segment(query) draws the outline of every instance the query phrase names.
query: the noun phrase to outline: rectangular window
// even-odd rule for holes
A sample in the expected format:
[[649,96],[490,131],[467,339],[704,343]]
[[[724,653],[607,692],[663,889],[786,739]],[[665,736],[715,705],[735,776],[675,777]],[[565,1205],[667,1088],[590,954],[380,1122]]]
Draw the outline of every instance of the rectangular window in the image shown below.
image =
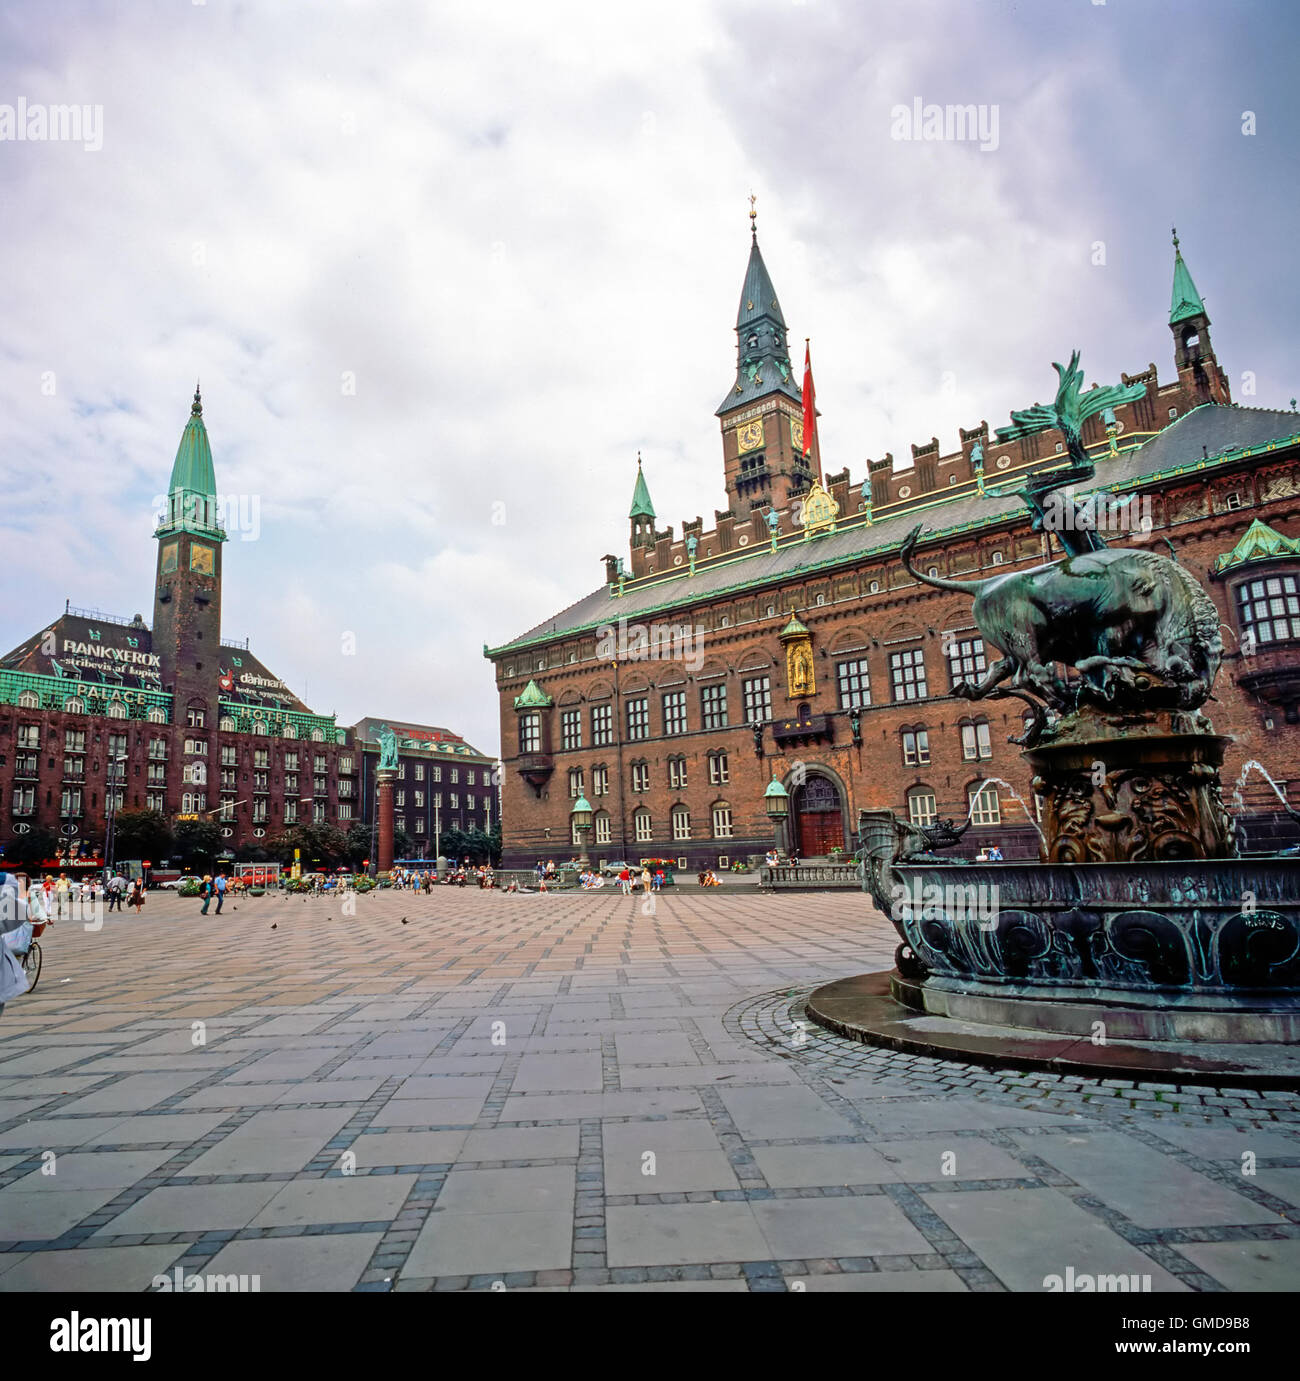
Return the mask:
[[456,784],[459,780],[459,771],[454,767],[450,769],[450,781]]
[[562,748],[567,751],[580,749],[582,745],[581,740],[581,711],[576,709],[562,711],[561,718]]
[[[418,762],[414,764],[414,779],[417,781],[423,781],[425,777],[425,764]],[[340,764],[340,771],[344,770]]]
[[15,777],[36,777],[38,773],[38,755],[34,753],[16,753],[15,758]]
[[604,811],[595,816],[595,844],[600,845],[609,845],[611,841],[611,816]]
[[165,794],[160,791],[148,791],[146,794],[146,807],[150,810],[160,812],[164,812],[165,808]]
[[337,782],[337,793],[340,798],[353,796],[354,783],[349,779],[342,779]]
[[436,764],[431,766],[431,780],[434,782],[440,782],[442,778],[441,775],[441,766]]
[[426,821],[422,818],[417,818],[413,823],[414,834],[420,835],[426,833]]
[[977,637],[954,641],[949,645],[948,654],[951,684],[955,686],[959,683],[976,681],[987,669],[987,658],[983,639]]
[[604,746],[612,744],[613,740],[612,719],[612,706],[608,704],[592,706],[591,714],[592,746]]
[[299,777],[297,773],[286,773],[284,779],[284,789],[286,793],[297,793],[299,789]]
[[108,738],[108,755],[111,761],[127,754],[127,735],[123,733],[109,733]]
[[284,768],[286,772],[297,772],[299,769],[299,756],[297,751],[286,751],[284,755]]
[[674,841],[686,841],[690,839],[690,818],[689,811],[684,808],[677,808],[672,811],[672,836]]
[[322,754],[314,754],[314,772],[317,774],[326,773],[328,769],[327,757]]
[[467,794],[466,803],[467,810],[472,811],[475,809],[475,795],[471,793],[472,794]]
[[398,768],[397,772],[398,780],[404,780],[406,775],[406,760],[399,760]]
[[205,712],[201,709],[191,708],[187,710],[187,726],[193,728],[201,728],[205,727]]
[[265,747],[255,747],[253,750],[253,766],[256,768],[268,768],[270,755],[269,748]]
[[223,821],[230,821],[234,820],[235,798],[233,796],[223,796],[221,799],[218,814],[218,818]]
[[646,843],[652,840],[652,818],[648,811],[641,810],[636,812],[634,816],[635,832],[635,839],[637,843]]
[[569,792],[570,799],[575,799],[583,793],[583,773],[581,769],[570,769],[568,774]]
[[260,823],[265,823],[267,818],[268,804],[264,798],[256,798],[252,804],[252,819],[255,824]]
[[424,807],[425,803],[425,793],[421,790],[414,791],[414,805],[418,808]]
[[1242,650],[1253,652],[1261,646],[1280,641],[1300,638],[1300,593],[1295,575],[1280,575],[1244,583],[1237,589],[1242,631]]
[[317,801],[313,803],[313,822],[318,824],[325,823],[326,815],[326,807],[324,802]]
[[727,692],[725,683],[717,683],[701,687],[701,703],[703,727],[707,729],[716,729],[726,727],[728,722],[727,713]]
[[394,789],[394,803],[396,807],[405,807],[405,793],[404,789]]
[[[165,760],[168,755],[168,743],[166,739],[158,738],[150,738],[148,752],[149,759]],[[223,747],[221,751],[222,762],[234,763],[235,759],[235,750],[233,746],[228,748]]]
[[771,685],[770,676],[766,675],[745,680],[742,685],[745,720],[746,724],[765,723],[771,719]]
[[295,800],[286,800],[284,803],[284,820],[285,824],[292,824],[297,822],[298,818],[298,802]]
[[643,793],[648,791],[650,786],[649,767],[647,763],[632,764],[631,773],[631,788],[634,792]]
[[991,745],[989,724],[982,723],[961,725],[962,756],[964,760],[972,761],[991,757]]
[[608,794],[608,768],[604,766],[592,767],[592,795],[601,796]]
[[65,734],[65,753],[85,753],[85,730],[66,729]]
[[871,705],[868,661],[864,658],[840,662],[837,665],[838,704],[841,709],[853,709]]
[[926,826],[933,824],[936,816],[936,800],[933,793],[922,791],[914,791],[907,797],[909,820],[913,825]]
[[61,800],[61,814],[65,816],[80,816],[82,812],[82,790],[78,788],[66,787],[62,789]]
[[269,772],[263,771],[254,771],[253,776],[253,789],[257,792],[265,792],[269,790]]
[[467,770],[467,785],[475,785],[475,774],[474,770]]
[[35,724],[19,724],[18,729],[18,738],[17,747],[22,748],[38,749],[40,745],[39,734],[39,726]]
[[191,755],[207,755],[207,741],[194,738],[186,738],[184,741],[184,753]]
[[15,786],[13,793],[13,812],[15,816],[34,814],[35,802],[35,788],[31,786]]
[[519,744],[521,753],[531,754],[540,752],[541,744],[541,725],[540,714],[536,712],[530,712],[521,715],[519,719]]
[[922,729],[913,731],[909,730],[903,733],[903,760],[905,765],[916,765],[928,763],[930,759],[930,754],[927,730]]
[[679,735],[687,732],[686,691],[672,691],[663,694],[664,735]]
[[450,793],[449,798],[449,807],[454,810],[459,809],[459,797],[458,793]]
[[670,788],[683,788],[687,786],[687,762],[685,757],[671,757],[668,761],[668,775]]
[[971,806],[970,820],[974,825],[997,825],[1001,823],[1000,810],[1000,801],[996,787],[989,783],[979,788],[970,790],[968,795]]
[[[350,821],[352,818],[352,805],[348,802],[339,803],[338,810],[338,817],[340,821]],[[423,820],[416,820],[417,832],[424,824]]]
[[[341,755],[338,760],[338,771],[342,774],[351,774],[354,769],[354,761],[352,755]],[[423,766],[417,767],[417,779],[422,779],[423,773]]]
[[714,807],[712,813],[714,839],[726,839],[732,837],[732,827],[731,810],[729,806],[719,805]]
[[65,779],[74,779],[79,780],[84,778],[84,758],[78,757],[65,757],[63,775]]
[[323,776],[316,776],[314,779],[314,794],[318,796],[325,796],[327,793],[327,779]]
[[893,698],[895,702],[923,699],[927,696],[926,675],[923,649],[917,648],[892,653],[890,657]]
[[710,785],[720,785],[729,782],[729,762],[727,754],[710,754],[709,759]]
[[648,698],[637,698],[626,702],[628,741],[642,740],[649,737],[649,717]]

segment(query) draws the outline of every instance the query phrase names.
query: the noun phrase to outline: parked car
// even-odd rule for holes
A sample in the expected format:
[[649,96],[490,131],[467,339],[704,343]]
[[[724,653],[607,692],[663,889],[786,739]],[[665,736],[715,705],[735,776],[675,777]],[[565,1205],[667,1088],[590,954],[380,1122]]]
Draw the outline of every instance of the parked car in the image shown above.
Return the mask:
[[155,885],[162,890],[178,890],[186,879],[179,877],[169,878]]
[[617,877],[625,868],[639,876],[640,870],[640,864],[635,865],[626,861],[609,861],[600,870],[602,876],[609,878]]

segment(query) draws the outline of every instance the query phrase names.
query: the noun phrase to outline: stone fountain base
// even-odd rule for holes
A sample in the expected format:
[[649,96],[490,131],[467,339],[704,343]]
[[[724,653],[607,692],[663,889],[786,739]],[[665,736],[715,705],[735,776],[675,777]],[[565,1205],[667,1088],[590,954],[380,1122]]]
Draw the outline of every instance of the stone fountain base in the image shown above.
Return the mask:
[[895,971],[865,974],[832,982],[814,991],[806,1005],[807,1018],[840,1035],[877,1046],[984,1066],[1165,1083],[1300,1090],[1300,1015],[1287,999],[1225,995],[1169,998],[1094,990],[1064,1001],[1059,989],[1038,993],[1032,985],[1005,986],[991,995],[984,986],[905,978]]

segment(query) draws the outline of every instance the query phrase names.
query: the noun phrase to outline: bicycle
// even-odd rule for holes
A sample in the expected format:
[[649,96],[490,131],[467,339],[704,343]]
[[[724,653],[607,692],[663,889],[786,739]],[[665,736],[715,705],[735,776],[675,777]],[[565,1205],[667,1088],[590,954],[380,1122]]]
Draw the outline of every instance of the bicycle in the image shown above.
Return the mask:
[[[28,981],[28,993],[34,991],[41,973],[43,958],[42,948],[39,942],[34,937],[27,951],[21,957],[22,967]],[[43,924],[37,928],[44,930]]]

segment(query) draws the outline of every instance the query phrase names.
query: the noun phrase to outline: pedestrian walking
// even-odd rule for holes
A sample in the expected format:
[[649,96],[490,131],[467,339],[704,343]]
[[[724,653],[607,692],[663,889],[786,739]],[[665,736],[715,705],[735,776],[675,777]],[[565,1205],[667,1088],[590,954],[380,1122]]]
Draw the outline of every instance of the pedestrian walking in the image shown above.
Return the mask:
[[134,880],[128,903],[139,914],[144,904],[145,898],[145,890],[142,877]]
[[212,899],[213,891],[212,879],[210,875],[204,875],[200,888],[200,893],[202,899],[201,915],[207,915],[209,906]]
[[641,880],[643,892],[648,893],[651,889],[651,874],[648,868],[643,866],[641,873]]
[[127,885],[124,877],[115,872],[110,878],[106,888],[107,902],[107,909],[110,913],[115,909],[120,913],[124,902]]
[[227,887],[226,877],[224,873],[220,873],[216,876],[214,884],[217,902],[216,909],[216,915],[221,914]]

